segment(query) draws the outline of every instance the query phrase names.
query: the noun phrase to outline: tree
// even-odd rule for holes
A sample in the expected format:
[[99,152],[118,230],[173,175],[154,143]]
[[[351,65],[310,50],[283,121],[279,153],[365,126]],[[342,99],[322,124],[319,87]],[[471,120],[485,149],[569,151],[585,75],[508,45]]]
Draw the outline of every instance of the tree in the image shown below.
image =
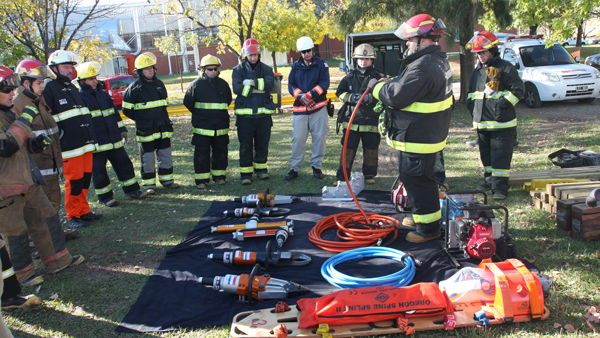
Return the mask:
[[0,64],[7,66],[11,65],[15,65],[22,59],[28,55],[27,51],[23,45],[17,41],[11,36],[4,32],[0,32]]
[[97,61],[100,63],[110,60],[118,53],[107,48],[106,44],[101,41],[99,36],[94,34],[90,31],[84,34],[79,34],[79,36],[73,40],[69,49],[81,58],[83,62],[92,61]]
[[[179,42],[181,38],[173,34],[168,34],[168,35],[154,39],[156,45],[163,54],[170,56],[173,55],[180,56],[176,58],[177,71],[178,71],[180,75],[180,81],[181,91],[184,92],[183,83],[183,65],[180,63],[184,62],[183,57],[185,50],[182,50]],[[196,34],[191,32],[183,33],[184,42],[189,45],[198,43],[198,38]]]
[[93,0],[90,6],[84,6],[84,0],[7,0],[0,3],[0,24],[3,31],[26,47],[28,54],[39,60],[47,60],[52,51],[59,49],[69,49],[84,25],[88,21],[111,16],[117,11],[117,5],[99,6],[100,0]]
[[[277,72],[277,67],[275,57],[275,52],[286,52],[295,49],[296,40],[303,36],[310,36],[313,40],[315,44],[321,43],[329,29],[329,18],[325,16],[319,20],[315,19],[316,5],[310,2],[302,2],[296,7],[284,2],[274,1],[268,3],[268,9],[259,7],[259,19],[255,24],[253,37],[259,41],[259,43],[270,51],[273,62],[275,72]],[[298,27],[304,28],[300,31]],[[263,6],[267,4],[263,1]]]

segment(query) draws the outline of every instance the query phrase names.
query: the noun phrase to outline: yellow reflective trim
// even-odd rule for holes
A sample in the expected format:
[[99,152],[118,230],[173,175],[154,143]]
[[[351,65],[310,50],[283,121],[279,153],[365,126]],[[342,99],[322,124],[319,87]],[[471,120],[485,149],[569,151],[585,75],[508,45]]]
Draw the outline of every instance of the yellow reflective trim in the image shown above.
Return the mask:
[[8,269],[3,271],[2,274],[2,276],[3,280],[8,278],[14,275],[15,273],[14,268],[12,267]]
[[200,135],[213,137],[214,136],[218,136],[227,135],[229,131],[229,129],[212,130],[197,128],[193,128],[193,132]]
[[514,107],[518,102],[520,100],[509,91],[504,91],[503,93],[503,97],[513,104]]
[[158,177],[160,181],[164,181],[173,180],[174,176],[174,174],[169,174],[165,175],[158,175]]
[[109,183],[109,185],[105,187],[100,189],[96,189],[96,194],[104,194],[109,192],[113,189],[111,189],[111,185]]
[[434,113],[443,111],[450,108],[453,102],[453,98],[454,97],[450,96],[443,101],[431,103],[419,102],[415,102],[410,105],[406,107],[401,109],[402,111],[406,111],[418,113]]
[[241,94],[242,96],[247,97],[250,91],[251,87],[252,86],[246,85],[243,88],[243,90]]
[[118,121],[117,124],[118,128],[122,128],[124,127],[124,123],[122,121]]
[[136,138],[138,142],[149,142],[161,138],[161,134],[160,132],[147,136],[142,136],[136,135]]
[[253,165],[254,169],[267,169],[267,163],[257,163],[253,162]]
[[224,103],[211,103],[199,102],[195,102],[195,103],[194,107],[198,109],[228,109],[228,104]]
[[104,115],[106,117],[111,115],[115,113],[115,110],[112,108],[108,108],[110,109],[106,109],[102,111],[102,115]]
[[226,176],[226,170],[211,170],[211,174],[214,176]]
[[93,119],[94,118],[102,116],[102,114],[100,110],[93,110],[95,111],[91,111],[90,113]]
[[90,112],[87,107],[80,107],[82,108],[77,108],[71,109],[55,115],[53,115],[53,117],[57,123],[58,122],[63,121],[73,117],[83,115],[90,114]]
[[257,81],[258,87],[257,89],[261,91],[265,90],[264,89],[264,78],[258,78]]
[[402,142],[390,139],[391,138],[387,137],[387,141],[388,145],[389,145],[395,149],[405,152],[426,154],[435,153],[440,151],[444,149],[447,140],[437,143],[433,143],[429,144],[425,143],[418,143]]
[[372,93],[374,98],[378,100],[380,100],[379,97],[379,93],[381,89],[385,83],[386,82],[378,82],[373,88]]
[[135,178],[131,178],[133,179],[130,179],[126,181],[121,181],[121,184],[124,186],[129,186],[137,183],[137,179]]
[[67,151],[62,152],[62,155],[63,159],[67,159],[77,157],[91,151],[95,151],[97,145],[93,144],[88,144],[84,146],[79,148]]
[[133,109],[134,107],[135,106],[131,103],[123,101],[122,103],[122,107],[125,109]]
[[478,100],[483,100],[485,96],[485,94],[486,93],[477,91],[478,92],[475,92],[468,94],[468,98],[469,97],[473,100],[480,99]]
[[[361,132],[370,132],[379,133],[378,126],[365,125],[361,125],[353,124],[350,129],[354,131]],[[344,122],[343,124],[343,128],[346,129],[347,129],[348,123],[349,122]]]
[[201,179],[209,179],[210,177],[210,173],[195,173],[194,175],[194,179],[200,180]]
[[155,185],[156,183],[156,178],[153,178],[149,179],[142,179],[142,184],[145,186],[151,185]]
[[159,107],[164,106],[166,107],[168,104],[168,100],[166,99],[164,100],[151,101],[142,103],[137,103],[132,107],[135,109],[147,109]]
[[509,177],[509,175],[510,169],[492,169],[492,176],[501,177]]
[[413,212],[413,219],[415,223],[425,224],[430,223],[441,220],[441,210],[428,214],[414,214]]
[[344,102],[344,99],[346,95],[350,95],[349,94],[348,92],[343,92],[343,94],[342,92],[338,98],[340,102]]
[[[243,109],[238,109],[234,110],[234,113],[237,115],[252,115],[253,113],[252,108],[241,108]],[[257,109],[257,114],[272,114],[276,111],[262,107]]]
[[240,167],[240,172],[243,173],[252,173],[254,172],[254,168],[252,167]]
[[484,169],[486,172],[490,172],[492,171],[492,167],[490,166],[485,166]]
[[516,127],[518,123],[517,122],[517,118],[514,119],[506,122],[486,121],[477,122],[473,122],[473,127],[479,129],[499,129]]

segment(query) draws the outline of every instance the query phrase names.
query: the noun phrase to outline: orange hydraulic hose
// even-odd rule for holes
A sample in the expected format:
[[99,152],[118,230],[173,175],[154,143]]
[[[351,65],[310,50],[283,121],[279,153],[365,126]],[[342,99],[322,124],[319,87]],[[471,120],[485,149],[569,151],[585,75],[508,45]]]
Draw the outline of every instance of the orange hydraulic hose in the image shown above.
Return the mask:
[[[309,233],[309,240],[318,247],[324,250],[334,252],[343,252],[349,250],[368,246],[381,245],[384,238],[394,232],[393,239],[397,237],[399,225],[398,221],[392,217],[384,216],[372,213],[366,213],[362,208],[355,195],[349,182],[346,164],[346,152],[349,134],[350,129],[358,108],[372,87],[368,87],[362,95],[358,102],[350,118],[346,131],[343,148],[342,159],[343,170],[345,181],[352,197],[361,213],[349,213],[351,212],[337,214],[326,217],[317,223]],[[344,241],[329,241],[321,239],[321,234],[326,230],[338,227],[337,236]]]

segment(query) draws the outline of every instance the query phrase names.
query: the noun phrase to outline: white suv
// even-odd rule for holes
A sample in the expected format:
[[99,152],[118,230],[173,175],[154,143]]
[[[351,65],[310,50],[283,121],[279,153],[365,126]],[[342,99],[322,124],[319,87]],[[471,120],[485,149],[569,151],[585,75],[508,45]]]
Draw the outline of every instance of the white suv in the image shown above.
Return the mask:
[[568,52],[561,45],[556,44],[546,48],[543,39],[508,39],[501,49],[501,58],[511,62],[516,68],[525,85],[525,91],[524,102],[530,108],[539,108],[543,101],[558,101],[576,99],[583,103],[592,103],[600,94],[600,72],[593,67],[576,63]]

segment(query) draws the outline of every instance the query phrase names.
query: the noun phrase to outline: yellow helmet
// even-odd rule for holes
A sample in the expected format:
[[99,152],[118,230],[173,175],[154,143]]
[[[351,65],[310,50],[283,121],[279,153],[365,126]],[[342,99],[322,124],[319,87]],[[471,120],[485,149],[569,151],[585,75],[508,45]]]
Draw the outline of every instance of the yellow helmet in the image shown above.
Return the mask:
[[375,50],[373,46],[365,43],[366,44],[362,44],[355,48],[352,58],[357,58],[376,59],[377,56]]
[[92,61],[94,62],[86,62],[81,64],[76,67],[77,74],[77,78],[78,80],[82,80],[96,76],[98,76],[101,66],[98,62]]
[[146,52],[141,54],[135,59],[135,61],[134,65],[136,70],[140,70],[155,65],[157,60],[156,56],[152,53],[150,52]]
[[197,69],[202,70],[204,67],[212,65],[221,66],[221,62],[219,58],[215,56],[208,54],[202,58],[201,61],[200,65]]

